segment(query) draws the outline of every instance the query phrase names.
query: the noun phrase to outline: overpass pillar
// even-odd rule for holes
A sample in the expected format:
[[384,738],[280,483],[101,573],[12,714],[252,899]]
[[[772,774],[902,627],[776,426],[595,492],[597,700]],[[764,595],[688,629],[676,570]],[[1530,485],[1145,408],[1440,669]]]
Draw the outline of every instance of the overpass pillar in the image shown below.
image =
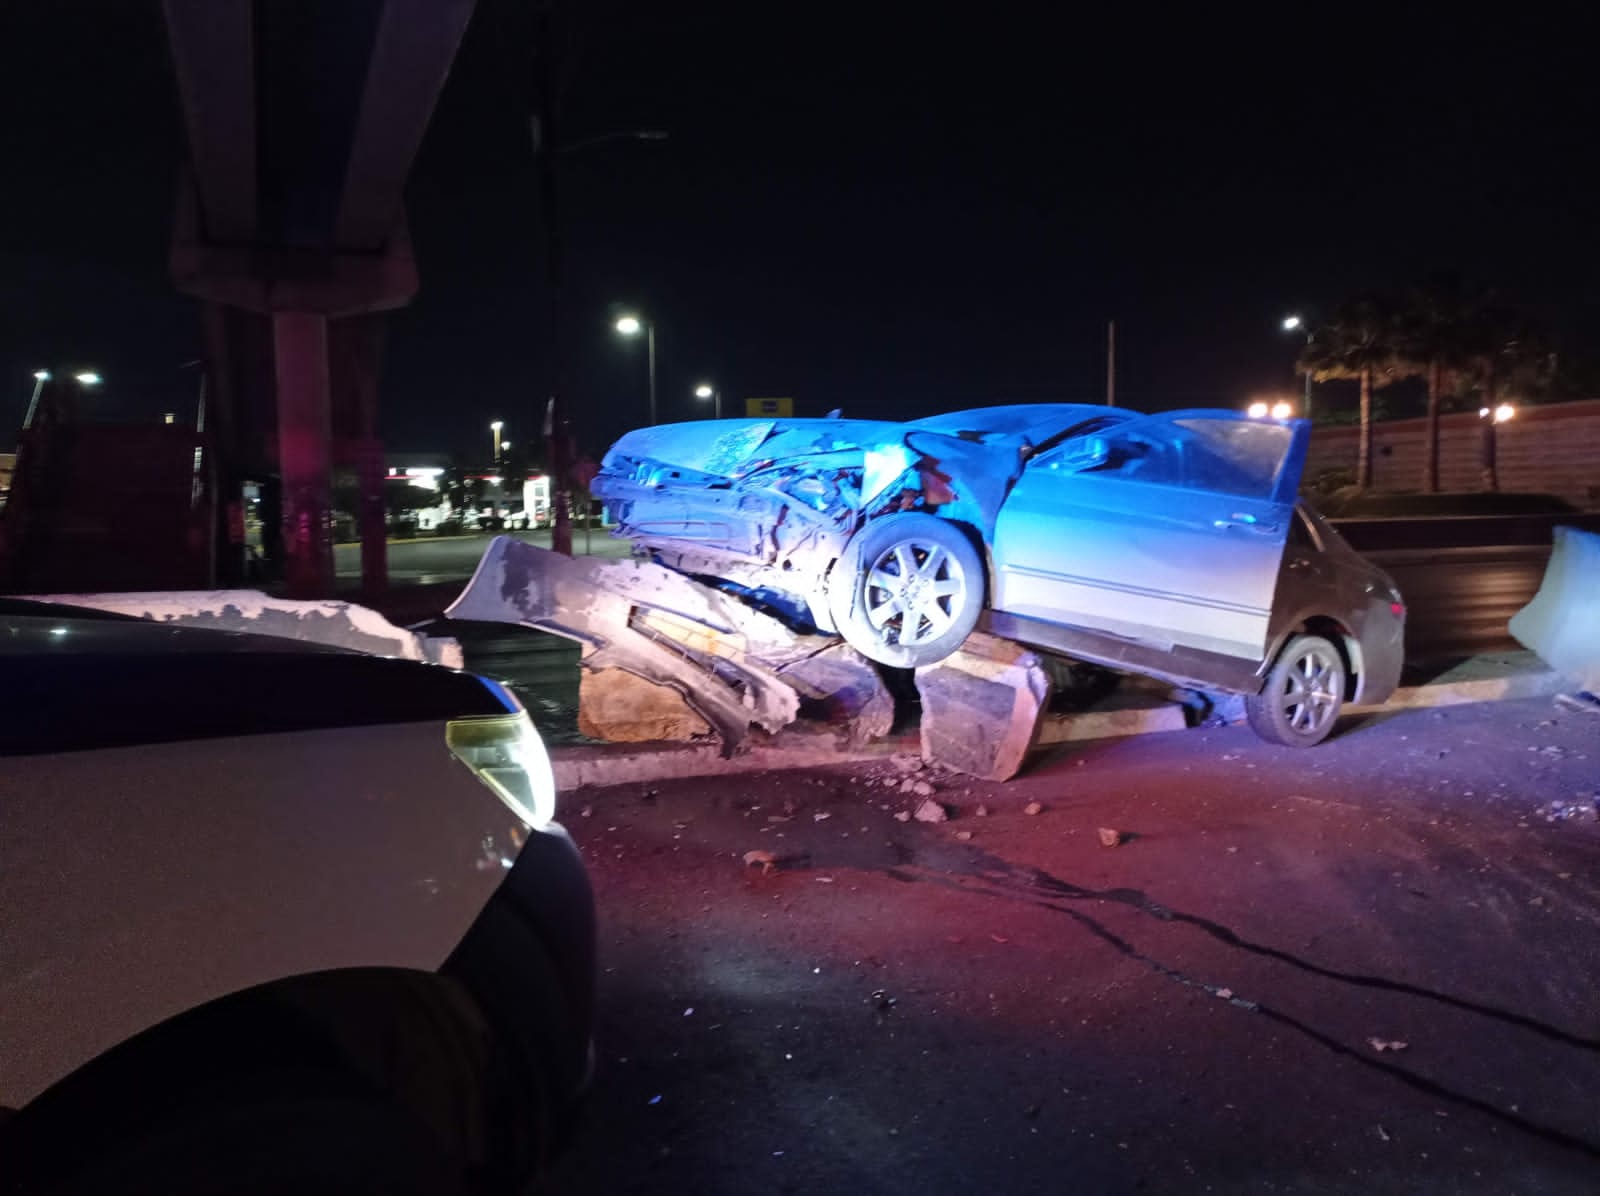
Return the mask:
[[331,416],[327,318],[320,314],[279,311],[272,313],[274,365],[277,388],[277,436],[282,493],[281,510],[286,589],[291,598],[331,597],[335,586],[331,520]]

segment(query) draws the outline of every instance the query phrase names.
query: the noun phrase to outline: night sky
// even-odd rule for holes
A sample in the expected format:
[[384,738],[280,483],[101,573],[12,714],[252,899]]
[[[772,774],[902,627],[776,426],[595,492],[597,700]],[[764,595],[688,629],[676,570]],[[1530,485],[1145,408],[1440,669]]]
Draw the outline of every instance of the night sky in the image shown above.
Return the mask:
[[[1343,297],[1449,269],[1499,289],[1554,326],[1567,356],[1594,358],[1600,324],[1600,243],[1593,232],[1596,86],[1578,16],[1520,24],[1504,7],[1421,20],[1347,5],[1235,16],[1124,6],[1117,16],[1068,7],[593,3],[576,7],[559,139],[568,144],[631,129],[666,129],[667,142],[603,141],[561,156],[567,389],[589,452],[646,418],[645,352],[610,331],[620,309],[640,310],[657,324],[662,419],[705,415],[689,392],[702,376],[718,383],[730,408],[745,396],[793,396],[800,412],[896,418],[1000,401],[1103,398],[1106,319],[1118,321],[1118,399],[1132,407],[1235,404],[1260,391],[1294,389],[1295,340],[1277,329],[1286,311],[1326,312]],[[65,0],[0,8],[0,427],[18,424],[38,365],[90,364],[105,373],[108,414],[153,414],[193,403],[198,314],[166,281],[173,185],[183,142],[160,11],[154,0]],[[487,454],[489,420],[503,418],[513,441],[533,432],[553,378],[528,106],[525,5],[482,0],[412,176],[409,204],[423,292],[390,321],[382,429],[391,448]]]

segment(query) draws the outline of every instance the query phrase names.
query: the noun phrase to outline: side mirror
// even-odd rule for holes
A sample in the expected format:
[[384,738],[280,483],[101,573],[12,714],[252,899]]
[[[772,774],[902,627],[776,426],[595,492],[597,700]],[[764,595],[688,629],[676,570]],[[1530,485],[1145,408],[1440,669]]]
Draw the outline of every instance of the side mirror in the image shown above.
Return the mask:
[[1105,463],[1110,458],[1110,443],[1104,436],[1092,435],[1068,442],[1054,464],[1073,471],[1082,471]]

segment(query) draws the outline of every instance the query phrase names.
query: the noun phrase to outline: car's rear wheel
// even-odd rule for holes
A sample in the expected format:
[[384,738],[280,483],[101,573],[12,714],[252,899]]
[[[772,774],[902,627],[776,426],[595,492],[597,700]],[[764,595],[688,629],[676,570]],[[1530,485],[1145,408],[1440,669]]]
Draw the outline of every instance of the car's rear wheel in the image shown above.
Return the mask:
[[835,566],[829,585],[829,607],[836,626],[846,641],[865,656],[886,665],[908,668],[934,663],[953,653],[975,628],[984,603],[984,576],[980,554],[959,526],[923,513],[903,513],[876,520],[857,534]]
[[1251,726],[1263,740],[1285,746],[1310,747],[1322,742],[1330,734],[1342,710],[1346,685],[1346,673],[1343,658],[1337,646],[1321,635],[1297,635],[1288,642],[1270,671],[1261,693],[1246,697],[1246,715]]

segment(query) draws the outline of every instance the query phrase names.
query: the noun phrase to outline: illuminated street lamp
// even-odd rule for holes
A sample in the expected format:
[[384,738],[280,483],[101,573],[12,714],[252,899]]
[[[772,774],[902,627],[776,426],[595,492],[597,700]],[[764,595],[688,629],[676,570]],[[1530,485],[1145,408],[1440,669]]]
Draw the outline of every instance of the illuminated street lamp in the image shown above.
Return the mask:
[[1252,418],[1262,419],[1266,417],[1270,411],[1267,403],[1263,401],[1256,401],[1249,404],[1246,410],[1247,414]]
[[103,381],[102,377],[97,373],[93,371],[83,371],[74,375],[74,379],[83,386],[97,386]]
[[1512,419],[1516,412],[1512,404],[1502,403],[1492,409],[1487,406],[1480,408],[1479,417],[1482,425],[1481,446],[1481,469],[1483,484],[1490,491],[1498,491],[1497,460],[1497,426]]
[[696,386],[694,393],[695,397],[702,400],[711,399],[714,404],[714,419],[720,419],[721,413],[720,391],[710,384],[703,382]]
[[[1307,348],[1313,343],[1315,332],[1299,314],[1291,314],[1282,320],[1281,327],[1284,332],[1303,331]],[[1309,367],[1304,374],[1304,388],[1303,413],[1306,418],[1311,418],[1311,393],[1312,375]]]
[[649,424],[653,426],[657,423],[655,326],[632,314],[623,316],[616,321],[615,328],[618,333],[630,337],[638,335],[642,330],[647,336],[648,362]]
[[490,425],[493,441],[493,450],[492,463],[497,467],[501,458],[502,446],[501,434],[504,427],[503,421],[495,420]]

